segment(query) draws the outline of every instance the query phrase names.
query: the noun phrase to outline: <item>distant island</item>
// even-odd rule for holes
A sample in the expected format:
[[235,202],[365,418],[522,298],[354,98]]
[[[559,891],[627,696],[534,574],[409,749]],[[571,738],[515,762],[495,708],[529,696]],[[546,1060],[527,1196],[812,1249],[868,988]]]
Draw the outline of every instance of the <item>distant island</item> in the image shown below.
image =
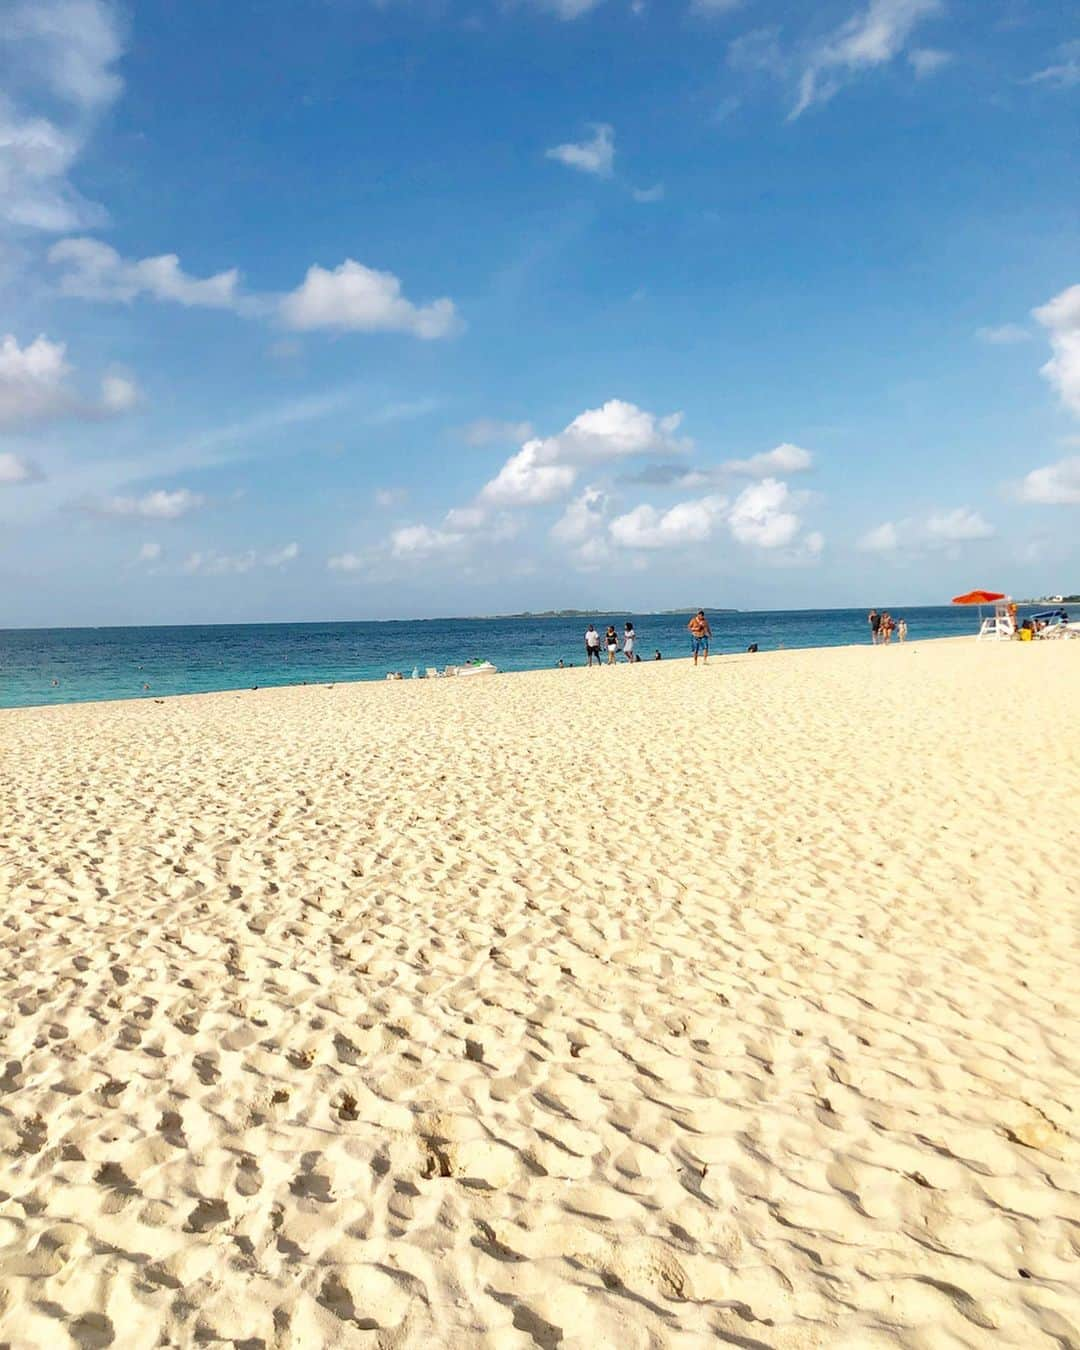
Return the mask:
[[1073,604],[1080,604],[1080,594],[1072,594],[1070,595],[1062,595],[1029,599],[1017,602],[1024,605],[1050,605]]
[[[503,619],[586,619],[631,612],[640,613],[644,611],[616,607],[608,609],[565,609],[536,612],[529,611],[507,614],[469,616],[471,621]],[[693,605],[684,608],[668,609],[645,612],[661,617],[695,614],[701,606]],[[737,609],[713,607],[705,606],[707,613],[717,615],[727,615],[740,613]]]

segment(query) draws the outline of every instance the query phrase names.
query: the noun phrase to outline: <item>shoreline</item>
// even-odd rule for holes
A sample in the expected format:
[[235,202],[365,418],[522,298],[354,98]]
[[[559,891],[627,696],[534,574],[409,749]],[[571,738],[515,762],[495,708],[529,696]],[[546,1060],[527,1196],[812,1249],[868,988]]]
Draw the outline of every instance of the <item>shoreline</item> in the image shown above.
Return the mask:
[[[157,694],[152,690],[122,698],[92,698],[54,701],[46,703],[8,705],[0,704],[0,715],[56,708],[153,703],[272,691],[363,686],[440,684],[460,677],[419,678],[415,680],[406,674],[401,681],[392,680],[385,676],[355,679],[339,678],[332,681],[316,680],[268,684],[256,686],[238,685],[219,689]],[[805,647],[789,647],[750,653],[745,651],[713,652],[710,656],[709,666],[741,658],[757,659],[782,657],[799,653],[845,651],[854,651],[862,649],[881,650],[866,642]],[[489,676],[465,678],[464,683],[472,681],[482,684],[492,679],[547,673],[562,675],[587,668],[581,661],[563,668],[547,666],[518,670],[500,670]],[[888,649],[914,649],[917,645],[971,643],[977,639],[973,635],[912,639],[903,644],[893,642]],[[663,657],[661,663],[643,658],[637,665],[643,667],[692,665],[692,656]],[[628,663],[619,660],[615,668],[622,669]]]

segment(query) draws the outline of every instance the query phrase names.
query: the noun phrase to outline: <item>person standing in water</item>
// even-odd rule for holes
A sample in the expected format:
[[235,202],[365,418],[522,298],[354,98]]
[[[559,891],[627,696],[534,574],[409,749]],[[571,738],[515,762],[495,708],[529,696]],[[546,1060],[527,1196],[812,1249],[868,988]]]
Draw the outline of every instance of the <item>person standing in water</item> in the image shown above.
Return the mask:
[[600,636],[594,625],[590,622],[585,634],[585,646],[588,666],[592,667],[594,661],[599,666],[601,662]]
[[697,666],[699,654],[703,652],[703,663],[707,663],[709,654],[709,648],[712,635],[710,626],[706,618],[703,610],[699,610],[687,625],[692,637],[693,649],[693,664]]

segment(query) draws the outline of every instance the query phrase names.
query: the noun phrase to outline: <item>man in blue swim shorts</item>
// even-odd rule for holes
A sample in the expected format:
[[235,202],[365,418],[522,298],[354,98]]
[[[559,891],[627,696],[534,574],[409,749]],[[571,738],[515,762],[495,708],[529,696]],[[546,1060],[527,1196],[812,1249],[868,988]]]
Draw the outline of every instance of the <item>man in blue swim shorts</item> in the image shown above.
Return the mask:
[[688,628],[691,634],[693,646],[693,660],[696,667],[698,663],[699,654],[703,653],[703,662],[707,663],[708,659],[710,642],[712,636],[710,627],[703,610],[699,610],[695,616],[688,622]]

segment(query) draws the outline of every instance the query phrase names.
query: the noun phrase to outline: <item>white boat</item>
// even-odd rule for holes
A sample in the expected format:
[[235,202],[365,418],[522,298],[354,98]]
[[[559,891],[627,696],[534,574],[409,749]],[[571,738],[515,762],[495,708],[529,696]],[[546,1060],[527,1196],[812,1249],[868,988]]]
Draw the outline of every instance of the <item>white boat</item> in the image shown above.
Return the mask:
[[469,663],[458,667],[448,666],[445,672],[446,676],[467,676],[488,675],[498,673],[498,668],[488,660]]

